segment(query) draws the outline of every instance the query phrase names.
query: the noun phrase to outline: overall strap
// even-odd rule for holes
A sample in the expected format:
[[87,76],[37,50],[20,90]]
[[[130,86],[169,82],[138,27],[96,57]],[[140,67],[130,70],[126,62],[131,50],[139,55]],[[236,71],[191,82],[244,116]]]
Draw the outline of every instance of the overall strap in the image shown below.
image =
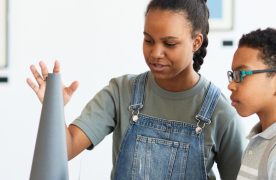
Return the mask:
[[138,110],[142,108],[143,106],[145,94],[145,90],[148,74],[149,71],[146,72],[141,74],[136,77],[133,88],[132,95],[132,101],[130,107],[129,105],[129,110],[133,111],[134,110]]
[[221,92],[221,90],[211,82],[208,89],[207,93],[204,99],[203,103],[199,112],[196,116],[196,119],[200,121],[202,121],[207,124],[210,124],[211,122],[211,117],[219,99]]
[[269,156],[272,150],[276,145],[276,136],[274,136],[270,141],[265,150],[260,163],[258,171],[258,180],[263,180],[268,179],[268,175],[267,166]]

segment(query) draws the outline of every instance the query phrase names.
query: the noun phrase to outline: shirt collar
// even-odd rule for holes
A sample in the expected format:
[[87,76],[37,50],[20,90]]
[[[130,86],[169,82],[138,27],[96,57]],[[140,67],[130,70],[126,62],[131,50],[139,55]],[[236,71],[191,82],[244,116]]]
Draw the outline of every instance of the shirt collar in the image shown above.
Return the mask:
[[160,87],[156,81],[151,71],[149,72],[148,83],[152,91],[159,96],[163,98],[173,100],[178,100],[176,101],[187,99],[197,95],[202,92],[208,90],[208,87],[210,82],[203,77],[203,76],[199,74],[200,76],[200,78],[196,85],[189,89],[184,91],[178,92],[174,92],[168,91]]
[[258,135],[263,138],[266,139],[272,139],[275,135],[276,137],[276,122],[269,126],[266,130],[262,132],[262,126],[260,122],[258,122],[252,129],[249,134],[246,138],[250,140],[252,138],[257,135]]

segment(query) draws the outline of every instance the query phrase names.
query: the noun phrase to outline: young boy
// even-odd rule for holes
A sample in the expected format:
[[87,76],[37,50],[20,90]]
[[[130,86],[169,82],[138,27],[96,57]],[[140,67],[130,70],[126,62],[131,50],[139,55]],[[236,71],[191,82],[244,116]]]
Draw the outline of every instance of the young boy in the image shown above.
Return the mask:
[[[229,84],[228,88],[232,93],[230,97],[232,101],[231,105],[235,107],[240,116],[245,117],[249,116],[255,113],[259,116],[260,122],[255,125],[247,137],[250,141],[242,157],[242,163],[237,180],[244,180],[263,179],[276,180],[276,147],[271,150],[273,151],[265,151],[268,145],[275,142],[276,137],[276,54],[276,29],[268,28],[264,30],[258,29],[242,36],[239,42],[238,48],[234,55],[232,66],[233,72],[228,71]],[[260,171],[263,167],[268,169],[263,173],[267,174],[267,178],[260,178],[262,170]],[[264,166],[260,165],[262,161],[265,161]],[[262,155],[268,155],[267,159]]]

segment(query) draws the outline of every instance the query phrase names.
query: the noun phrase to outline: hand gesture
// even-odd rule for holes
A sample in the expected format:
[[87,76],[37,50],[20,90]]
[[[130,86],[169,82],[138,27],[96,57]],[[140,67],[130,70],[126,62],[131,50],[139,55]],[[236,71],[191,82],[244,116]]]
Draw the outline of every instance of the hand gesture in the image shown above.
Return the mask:
[[[40,68],[41,68],[42,76],[39,74],[34,65],[31,65],[30,68],[38,84],[38,86],[34,83],[33,83],[31,79],[27,78],[27,82],[29,86],[33,89],[39,99],[42,104],[43,102],[46,86],[46,78],[48,75],[48,70],[44,62],[42,60],[39,64]],[[78,81],[74,81],[69,87],[65,87],[63,83],[62,84],[62,90],[63,94],[64,106],[69,102],[74,92],[75,92],[79,85],[79,83]],[[55,64],[53,69],[53,73],[60,73],[60,65],[59,61],[55,61]]]

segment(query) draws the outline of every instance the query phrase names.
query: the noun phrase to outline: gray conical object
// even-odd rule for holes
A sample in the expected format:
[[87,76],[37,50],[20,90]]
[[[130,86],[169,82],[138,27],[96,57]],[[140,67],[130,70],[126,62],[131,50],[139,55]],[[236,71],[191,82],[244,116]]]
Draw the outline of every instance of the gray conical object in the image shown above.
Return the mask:
[[36,143],[33,159],[32,167],[30,176],[30,180],[69,180],[68,169],[68,162],[67,149],[65,129],[64,114],[64,110],[62,89],[61,76],[62,75],[54,73],[48,75],[46,89],[42,109]]

